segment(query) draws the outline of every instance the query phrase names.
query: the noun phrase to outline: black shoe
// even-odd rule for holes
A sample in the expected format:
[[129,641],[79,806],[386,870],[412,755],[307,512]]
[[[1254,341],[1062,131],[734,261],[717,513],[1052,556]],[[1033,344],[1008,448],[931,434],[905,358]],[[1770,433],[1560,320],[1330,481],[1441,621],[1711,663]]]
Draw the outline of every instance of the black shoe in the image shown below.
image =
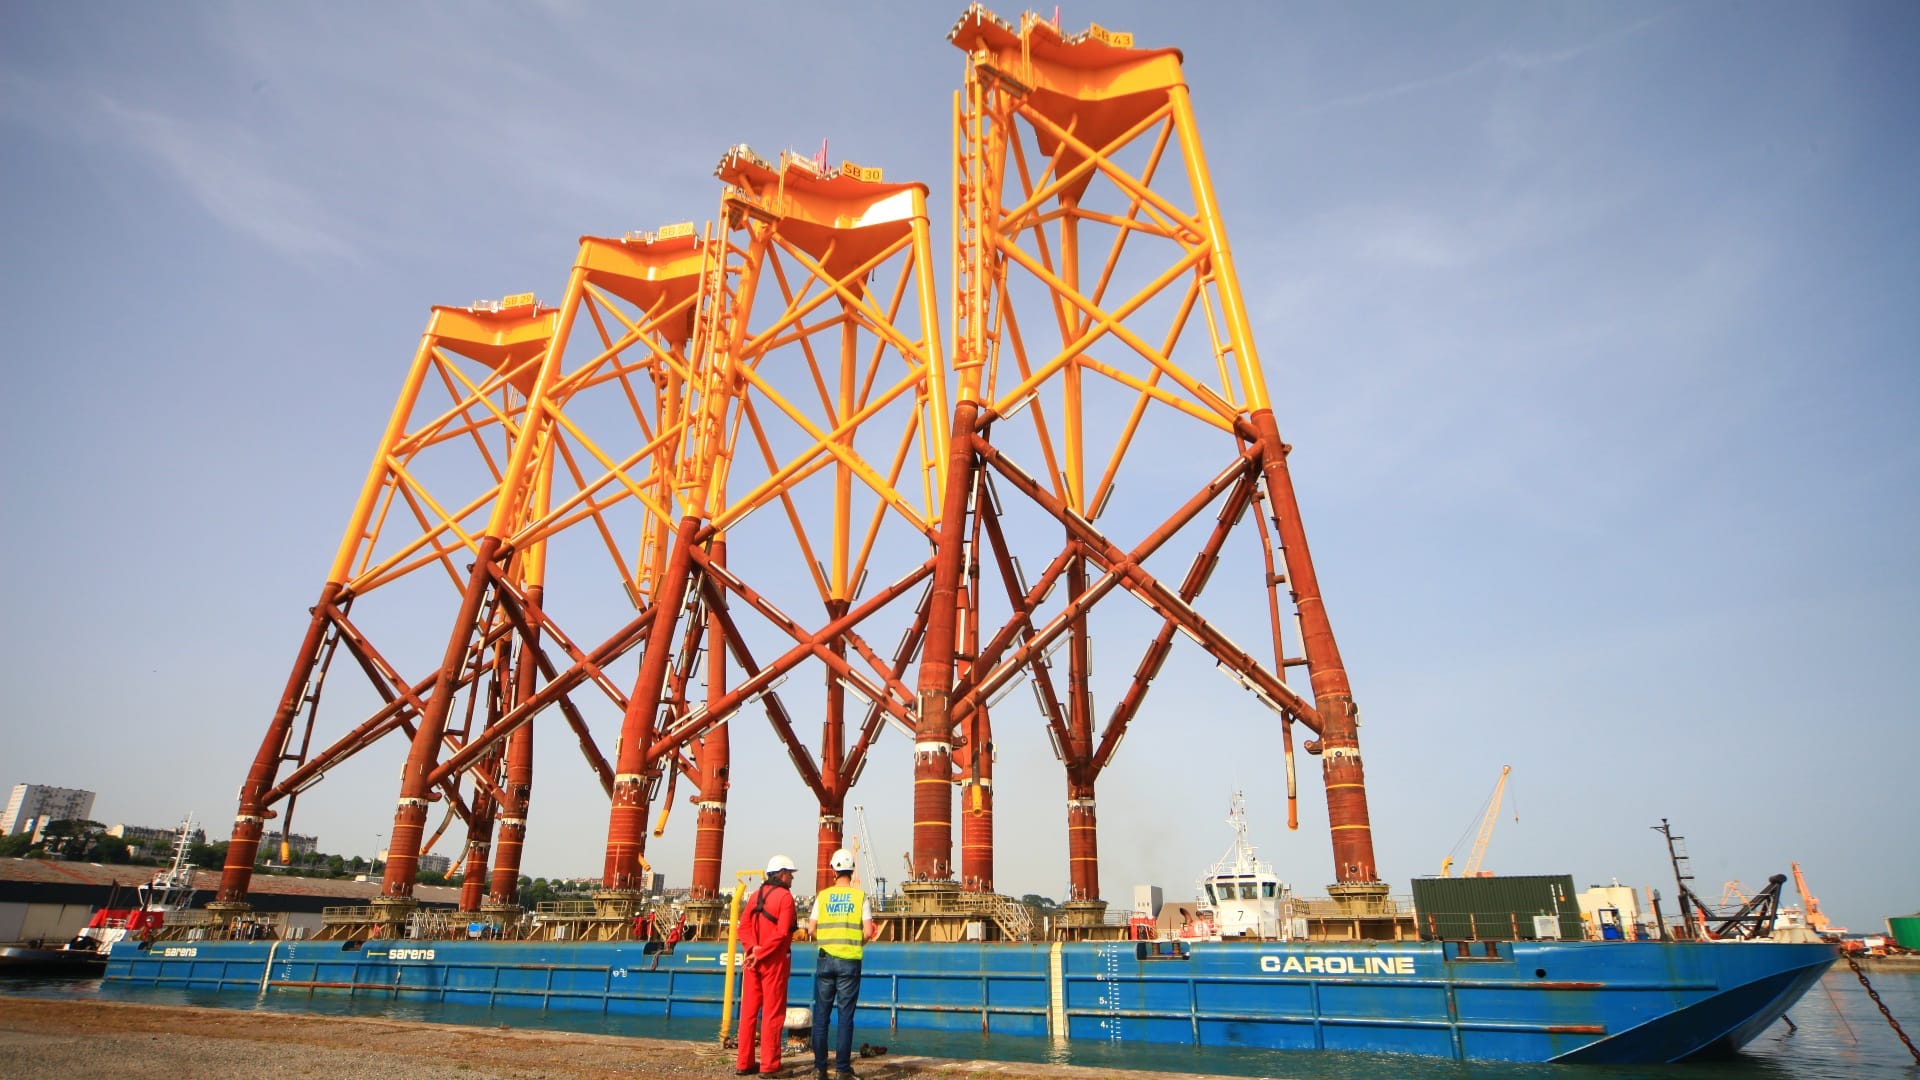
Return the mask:
[[833,1080],[858,1080],[857,1074],[852,1069],[836,1070]]
[[757,1075],[761,1072],[758,1064],[753,1064],[743,1068],[738,1068],[734,1071],[734,1075],[739,1076],[752,1076]]

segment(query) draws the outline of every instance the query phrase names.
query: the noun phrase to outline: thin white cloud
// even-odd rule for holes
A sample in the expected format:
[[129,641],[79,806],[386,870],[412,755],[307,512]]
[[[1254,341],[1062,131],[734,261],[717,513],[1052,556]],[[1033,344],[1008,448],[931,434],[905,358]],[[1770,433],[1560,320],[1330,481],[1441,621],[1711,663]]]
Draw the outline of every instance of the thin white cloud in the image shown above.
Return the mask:
[[98,107],[124,137],[127,145],[148,155],[177,179],[218,222],[296,258],[322,257],[358,261],[358,250],[312,192],[276,173],[253,137],[236,130],[224,130],[125,105],[111,98],[99,97]]
[[1432,90],[1463,80],[1482,71],[1497,67],[1534,71],[1562,64],[1644,30],[1665,18],[1665,15],[1655,15],[1563,49],[1534,52],[1504,51],[1437,75],[1411,80],[1305,105],[1297,110],[1295,116],[1308,116],[1368,104]]

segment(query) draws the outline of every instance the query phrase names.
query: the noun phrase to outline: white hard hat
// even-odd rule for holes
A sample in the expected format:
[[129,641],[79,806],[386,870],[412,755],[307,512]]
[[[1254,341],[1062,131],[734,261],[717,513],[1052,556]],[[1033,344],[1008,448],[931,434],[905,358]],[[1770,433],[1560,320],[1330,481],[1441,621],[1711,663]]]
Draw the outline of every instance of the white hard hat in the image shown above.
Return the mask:
[[839,848],[831,856],[829,865],[835,872],[845,872],[852,871],[855,866],[855,859],[852,853],[846,848]]
[[769,875],[784,871],[793,871],[797,870],[796,864],[788,857],[782,854],[776,854],[768,862],[766,872]]

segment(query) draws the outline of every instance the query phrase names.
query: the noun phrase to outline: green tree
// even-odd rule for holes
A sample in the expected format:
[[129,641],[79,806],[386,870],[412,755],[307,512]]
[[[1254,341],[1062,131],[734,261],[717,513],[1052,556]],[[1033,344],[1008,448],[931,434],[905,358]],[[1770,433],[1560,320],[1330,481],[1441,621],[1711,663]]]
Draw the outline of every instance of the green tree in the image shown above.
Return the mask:
[[520,881],[519,902],[523,907],[531,908],[539,903],[556,900],[556,892],[546,878],[531,878],[523,876]]
[[131,861],[131,846],[124,838],[111,836],[102,834],[94,838],[90,858],[100,863],[125,864]]
[[48,823],[41,831],[41,847],[47,854],[65,859],[75,860],[88,858],[93,846],[94,839],[104,833],[104,825],[96,821],[81,819],[63,819]]
[[23,832],[15,835],[0,837],[0,857],[11,857],[16,858],[25,856],[32,846],[32,833]]

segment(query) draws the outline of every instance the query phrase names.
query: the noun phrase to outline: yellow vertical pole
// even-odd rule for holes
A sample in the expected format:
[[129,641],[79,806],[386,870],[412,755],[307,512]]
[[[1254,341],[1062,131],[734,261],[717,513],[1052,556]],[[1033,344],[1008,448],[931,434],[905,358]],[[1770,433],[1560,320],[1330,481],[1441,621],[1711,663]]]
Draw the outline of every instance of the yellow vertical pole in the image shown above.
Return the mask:
[[922,318],[921,334],[926,347],[926,361],[923,384],[926,401],[924,420],[926,436],[921,446],[932,448],[930,455],[935,481],[932,490],[936,493],[929,508],[935,524],[941,510],[939,492],[944,491],[947,463],[946,453],[950,416],[945,382],[947,375],[940,331],[932,259],[931,240],[924,193],[916,188],[913,192],[912,246],[908,256],[911,260]]
[[[949,336],[954,343],[956,366],[973,354],[965,334],[969,334],[974,320],[968,314],[972,297],[967,275],[971,268],[969,258],[970,244],[966,236],[968,221],[963,212],[963,204],[970,198],[969,187],[971,181],[967,161],[967,148],[970,144],[963,130],[965,112],[962,103],[962,90],[954,94],[952,103],[953,137],[951,150],[953,174],[950,209],[952,234],[950,249],[950,283],[954,291]],[[945,371],[937,371],[938,379],[945,380]]]
[[736,874],[736,885],[731,897],[728,934],[725,954],[722,959],[723,983],[722,1017],[719,1032],[719,1041],[723,1047],[732,1029],[735,970],[734,962],[738,945],[739,919],[744,897],[747,879],[759,876],[759,871],[741,871]]
[[[1084,427],[1081,367],[1077,357],[1062,370],[1064,405],[1063,435],[1066,441],[1065,451],[1068,507],[1084,515],[1091,514],[1085,486],[1084,445]],[[1077,199],[1063,196],[1061,200],[1061,273],[1063,282],[1077,296],[1080,292],[1080,261],[1077,222]],[[1063,348],[1080,335],[1084,318],[1077,306],[1069,304],[1066,319],[1067,336],[1062,341]]]
[[[838,458],[835,473],[832,565],[829,586],[829,600],[849,600],[849,553],[851,518],[852,471],[845,458]],[[851,304],[843,296],[840,302],[842,312],[840,362],[835,421],[836,427],[855,413],[856,371],[858,364],[858,327]],[[837,441],[850,450],[853,446],[853,428]]]

